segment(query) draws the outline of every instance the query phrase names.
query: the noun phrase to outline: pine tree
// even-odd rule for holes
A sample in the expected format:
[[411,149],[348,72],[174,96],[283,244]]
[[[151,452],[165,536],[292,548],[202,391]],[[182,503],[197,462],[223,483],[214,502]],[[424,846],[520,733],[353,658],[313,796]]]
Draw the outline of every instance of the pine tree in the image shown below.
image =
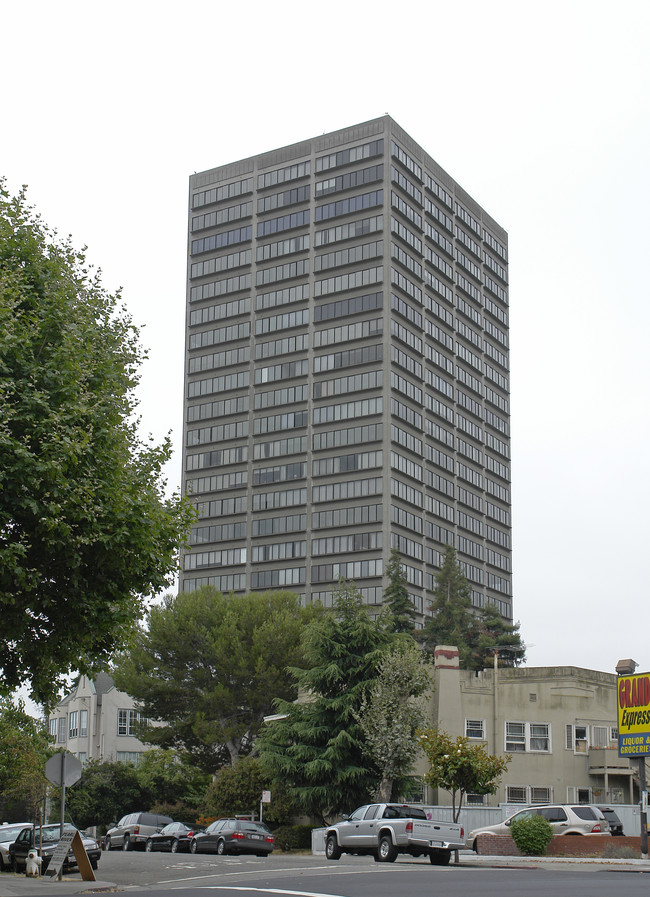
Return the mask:
[[472,647],[477,637],[477,622],[473,612],[469,585],[462,571],[453,546],[447,546],[441,569],[436,575],[436,587],[431,605],[432,617],[426,621],[420,636],[427,651],[432,653],[437,645],[453,645],[458,647],[461,667],[468,668],[472,655]]
[[383,602],[392,615],[392,630],[397,633],[412,633],[415,625],[415,613],[413,604],[409,596],[406,576],[403,569],[400,554],[395,547],[391,552],[390,558],[386,571],[389,583],[383,593]]
[[519,623],[513,624],[505,620],[492,602],[479,609],[473,608],[469,583],[463,573],[454,548],[447,546],[443,564],[436,578],[436,586],[431,606],[432,616],[425,624],[419,636],[428,652],[432,653],[437,645],[453,645],[458,648],[461,669],[479,670],[491,664],[495,649],[499,649],[499,662],[501,666],[516,666],[525,660],[525,648],[519,632]]
[[276,781],[285,787],[288,797],[304,812],[322,820],[351,811],[374,793],[381,777],[378,767],[366,756],[364,735],[357,717],[364,694],[375,679],[382,652],[392,637],[383,620],[371,620],[356,587],[340,584],[332,611],[315,620],[306,631],[303,647],[306,660],[306,669],[291,669],[303,698],[298,702],[278,701],[275,706],[280,718],[268,722],[256,741],[260,759]]
[[502,616],[498,609],[493,603],[488,603],[480,610],[478,618],[477,637],[472,653],[470,669],[482,669],[492,664],[495,651],[498,650],[498,665],[504,667],[516,667],[525,661],[525,646],[521,639],[519,622],[511,623]]

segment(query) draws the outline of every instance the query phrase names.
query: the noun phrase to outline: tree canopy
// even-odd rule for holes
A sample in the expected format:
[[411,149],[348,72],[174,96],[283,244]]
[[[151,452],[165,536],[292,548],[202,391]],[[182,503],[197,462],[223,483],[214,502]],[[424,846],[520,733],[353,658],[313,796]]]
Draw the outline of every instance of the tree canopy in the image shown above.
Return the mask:
[[411,771],[418,749],[416,731],[424,723],[425,711],[424,702],[419,699],[431,685],[433,671],[412,639],[404,637],[386,651],[378,663],[377,678],[364,694],[357,717],[365,737],[365,750],[382,774],[379,790],[379,800],[387,802],[391,800],[394,781],[404,779]]
[[275,697],[293,700],[298,692],[286,668],[301,661],[300,640],[306,621],[318,613],[316,608],[302,609],[296,596],[288,592],[269,592],[242,596],[224,595],[209,585],[193,591],[166,597],[161,605],[150,608],[145,625],[135,636],[128,650],[116,659],[113,673],[116,685],[138,701],[145,716],[166,724],[148,728],[146,742],[176,747],[187,752],[207,771],[212,772],[246,752],[265,715],[271,713]]
[[464,797],[469,793],[486,795],[495,793],[501,777],[509,765],[510,757],[499,757],[489,754],[484,744],[473,744],[464,735],[453,738],[446,733],[430,727],[420,732],[419,745],[428,760],[429,767],[424,776],[424,782],[435,788],[443,788],[451,793],[454,823],[458,821]]
[[25,712],[24,702],[5,697],[0,699],[0,795],[4,803],[21,802],[32,819],[36,817],[36,809],[44,800],[46,782],[45,775],[45,765],[47,760],[54,752],[47,729],[44,724],[36,720]]
[[481,608],[473,608],[470,587],[453,547],[447,546],[442,566],[435,578],[436,584],[431,606],[432,614],[418,635],[428,652],[432,653],[437,645],[453,645],[458,648],[461,669],[480,670],[492,663],[495,649],[499,649],[499,663],[503,666],[516,666],[525,659],[525,648],[519,632],[519,623],[513,624],[505,619],[493,603],[487,603]]
[[143,355],[136,328],[122,306],[120,293],[111,296],[102,285],[100,271],[92,271],[83,252],[56,235],[27,204],[24,190],[12,198],[0,179],[0,524],[0,596],[3,636],[0,646],[0,690],[5,693],[30,680],[34,700],[50,706],[63,676],[71,670],[90,671],[94,662],[107,662],[142,611],[143,597],[155,594],[167,585],[192,516],[189,504],[176,495],[165,499],[162,469],[172,449],[168,438],[159,446],[139,439],[134,392]]
[[431,603],[432,616],[427,619],[420,635],[427,649],[432,652],[437,645],[454,645],[458,648],[461,666],[466,668],[471,655],[470,644],[474,641],[476,634],[476,617],[472,611],[471,590],[458,562],[454,547],[447,546],[442,566],[435,577],[435,589]]
[[503,617],[497,607],[493,604],[486,604],[480,611],[478,617],[475,642],[471,647],[471,655],[468,668],[478,670],[482,669],[492,663],[496,652],[498,659],[498,665],[504,667],[515,667],[525,662],[526,650],[519,631],[520,623],[511,623]]
[[206,789],[203,805],[203,819],[210,820],[224,816],[231,816],[241,814],[259,813],[262,791],[271,791],[271,802],[265,805],[263,809],[264,822],[272,826],[284,824],[290,821],[292,815],[300,815],[302,808],[290,806],[281,784],[277,783],[271,789],[271,778],[257,756],[249,755],[240,760],[235,766],[227,766],[218,771],[213,780]]
[[408,592],[408,583],[403,569],[400,555],[398,550],[394,548],[391,553],[386,572],[389,582],[383,593],[383,602],[393,616],[393,631],[400,633],[412,633],[415,625],[415,610]]
[[361,707],[364,693],[375,679],[382,652],[393,637],[386,618],[371,619],[358,591],[354,586],[340,585],[332,608],[305,630],[303,645],[306,666],[292,669],[292,673],[301,693],[301,700],[296,704],[283,699],[276,702],[277,719],[268,722],[260,732],[256,744],[262,764],[273,773],[274,780],[286,786],[288,795],[302,813],[313,815],[322,820],[353,809],[375,791],[381,775],[375,763],[366,755],[364,734],[357,715]]

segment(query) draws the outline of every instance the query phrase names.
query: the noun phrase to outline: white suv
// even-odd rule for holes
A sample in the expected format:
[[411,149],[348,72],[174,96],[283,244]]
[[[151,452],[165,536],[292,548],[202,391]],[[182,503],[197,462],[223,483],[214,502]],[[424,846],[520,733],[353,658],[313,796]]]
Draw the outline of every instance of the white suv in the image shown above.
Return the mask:
[[602,812],[598,807],[586,804],[576,805],[544,805],[529,807],[521,810],[497,824],[479,827],[468,833],[466,843],[469,848],[476,851],[476,836],[483,833],[508,834],[511,824],[516,821],[539,815],[547,819],[552,827],[554,835],[596,835],[609,834],[609,824]]

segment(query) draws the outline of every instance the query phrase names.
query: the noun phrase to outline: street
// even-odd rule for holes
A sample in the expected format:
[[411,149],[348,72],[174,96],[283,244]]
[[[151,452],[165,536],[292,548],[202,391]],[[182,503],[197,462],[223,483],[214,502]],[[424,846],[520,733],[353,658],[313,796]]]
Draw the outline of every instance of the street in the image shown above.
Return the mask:
[[519,866],[498,865],[500,861],[494,858],[479,863],[473,855],[462,857],[460,866],[434,867],[426,860],[401,857],[394,864],[377,864],[367,857],[343,857],[339,862],[329,862],[319,856],[273,854],[268,858],[178,854],[153,854],[116,851],[102,854],[97,879],[116,883],[117,888],[140,889],[151,895],[163,894],[173,890],[189,895],[206,889],[218,891],[224,897],[270,894],[300,897],[421,897],[425,894],[444,892],[445,897],[462,897],[480,890],[482,897],[548,897],[549,892],[572,897],[610,897],[615,890],[617,897],[646,895],[650,884],[650,866],[620,866],[590,863],[545,865],[532,859],[522,860]]

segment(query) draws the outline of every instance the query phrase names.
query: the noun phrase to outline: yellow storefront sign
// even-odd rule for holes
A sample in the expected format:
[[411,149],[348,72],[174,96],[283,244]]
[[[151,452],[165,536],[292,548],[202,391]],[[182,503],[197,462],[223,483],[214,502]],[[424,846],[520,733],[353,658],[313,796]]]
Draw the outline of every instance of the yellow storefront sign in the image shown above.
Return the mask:
[[619,755],[624,756],[630,756],[650,754],[650,673],[643,673],[627,676],[621,676],[618,680],[618,715]]

